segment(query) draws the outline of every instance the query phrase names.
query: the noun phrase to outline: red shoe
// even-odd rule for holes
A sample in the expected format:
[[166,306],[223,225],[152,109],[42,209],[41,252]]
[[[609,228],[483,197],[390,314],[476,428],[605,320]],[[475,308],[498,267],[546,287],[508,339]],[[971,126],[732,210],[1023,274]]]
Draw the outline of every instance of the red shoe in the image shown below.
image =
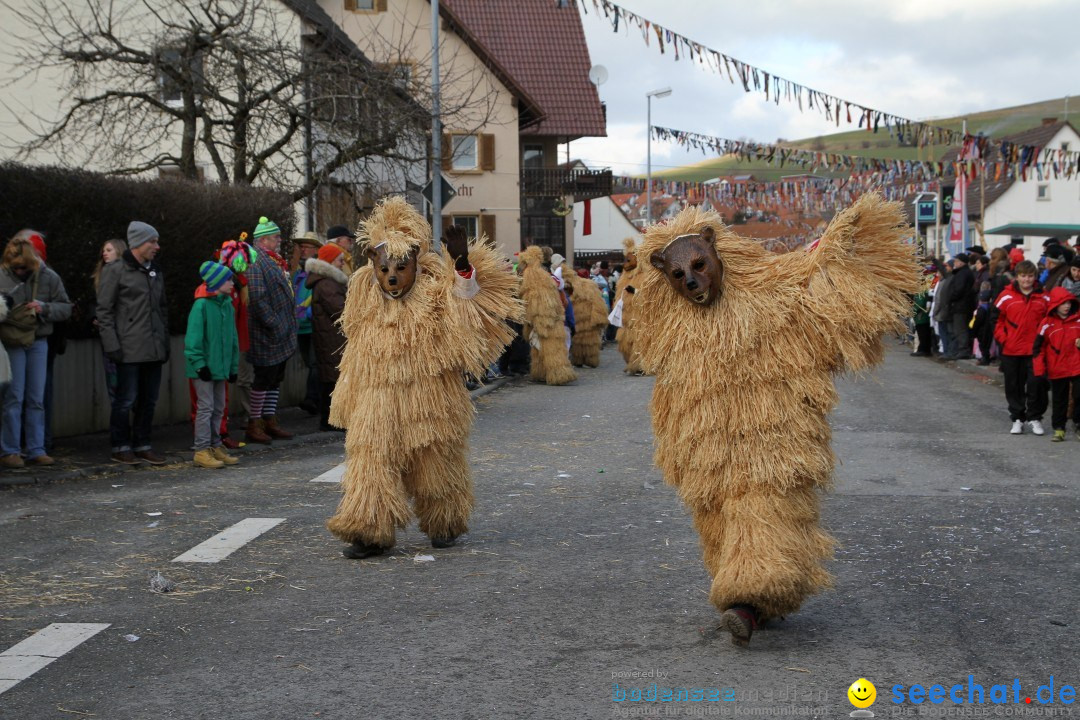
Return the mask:
[[239,442],[227,436],[223,436],[221,440],[224,447],[230,450],[235,450],[240,448],[244,446],[244,443]]
[[757,612],[751,605],[734,605],[723,613],[720,620],[720,628],[731,632],[733,644],[743,647],[748,646],[753,632],[758,626]]

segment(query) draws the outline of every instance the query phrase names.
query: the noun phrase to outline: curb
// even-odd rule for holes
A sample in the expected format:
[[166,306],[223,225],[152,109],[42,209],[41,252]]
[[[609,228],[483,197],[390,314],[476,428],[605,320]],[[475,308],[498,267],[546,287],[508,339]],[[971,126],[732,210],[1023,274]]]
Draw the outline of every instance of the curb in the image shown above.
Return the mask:
[[969,376],[980,378],[985,384],[1003,387],[1004,385],[998,365],[979,366],[975,360],[950,360],[934,356],[934,362]]
[[[63,482],[111,475],[115,476],[157,468],[166,469],[190,464],[190,458],[179,459],[173,454],[165,465],[155,466],[142,463],[138,465],[122,465],[111,462],[38,475],[28,473],[24,475],[17,471],[0,473],[0,489]],[[311,433],[297,436],[289,440],[279,440],[271,445],[248,443],[242,448],[231,452],[241,456],[266,452],[276,449],[286,448],[333,441],[345,438],[341,432],[318,431]],[[510,378],[503,377],[493,381],[470,392],[470,396],[473,400],[495,391],[508,383]]]

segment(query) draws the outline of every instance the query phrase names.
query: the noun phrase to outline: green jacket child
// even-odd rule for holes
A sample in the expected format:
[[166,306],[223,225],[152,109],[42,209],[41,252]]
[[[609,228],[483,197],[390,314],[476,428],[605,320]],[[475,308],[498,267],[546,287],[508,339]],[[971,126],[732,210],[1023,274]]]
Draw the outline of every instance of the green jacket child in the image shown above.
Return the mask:
[[224,266],[207,260],[200,268],[200,275],[205,282],[196,289],[194,303],[189,314],[184,350],[186,376],[191,379],[199,378],[205,381],[224,381],[234,377],[238,371],[239,352],[238,337],[234,320],[234,311],[230,292],[221,292],[228,282],[231,288],[232,273]]

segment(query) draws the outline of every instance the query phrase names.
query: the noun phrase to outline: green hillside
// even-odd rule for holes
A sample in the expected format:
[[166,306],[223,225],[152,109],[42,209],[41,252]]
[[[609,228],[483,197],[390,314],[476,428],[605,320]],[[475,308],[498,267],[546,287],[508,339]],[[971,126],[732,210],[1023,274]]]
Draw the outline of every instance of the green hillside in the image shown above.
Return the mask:
[[[862,129],[784,142],[786,146],[802,149],[881,158],[911,160],[937,160],[949,148],[945,146],[932,146],[924,148],[902,146],[884,130],[874,133]],[[968,124],[968,131],[998,137],[1014,133],[1037,126],[1046,118],[1065,119],[1066,97],[1029,104],[975,113],[962,117],[926,120],[935,125],[960,131],[965,118]],[[685,167],[653,172],[653,178],[667,180],[704,181],[723,175],[751,173],[757,178],[768,181],[779,180],[782,176],[803,173],[803,169],[797,165],[781,168],[760,163],[742,162],[730,157],[713,157]],[[1075,117],[1080,108],[1070,109],[1070,117]],[[1074,106],[1080,106],[1080,99],[1073,97]],[[759,141],[766,141],[762,137],[753,139]]]

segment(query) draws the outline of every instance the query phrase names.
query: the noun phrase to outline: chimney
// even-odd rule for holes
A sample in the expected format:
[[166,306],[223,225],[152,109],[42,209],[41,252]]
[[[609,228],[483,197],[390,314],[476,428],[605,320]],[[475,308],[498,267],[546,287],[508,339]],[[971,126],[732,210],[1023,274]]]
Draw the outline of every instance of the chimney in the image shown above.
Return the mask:
[[1056,117],[1043,117],[1042,120],[1042,126],[1047,126],[1055,124],[1059,121]]

